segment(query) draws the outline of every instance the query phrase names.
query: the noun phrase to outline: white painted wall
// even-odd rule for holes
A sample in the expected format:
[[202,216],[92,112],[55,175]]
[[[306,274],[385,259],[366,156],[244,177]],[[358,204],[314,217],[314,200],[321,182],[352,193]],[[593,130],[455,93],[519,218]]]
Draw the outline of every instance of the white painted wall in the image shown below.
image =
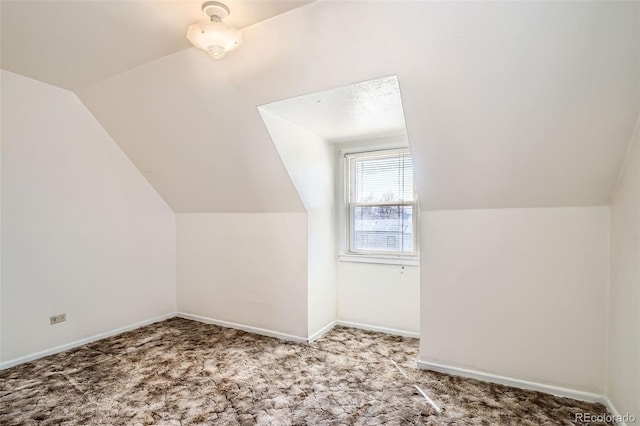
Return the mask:
[[260,106],[260,113],[283,162],[307,212],[308,228],[308,337],[312,335],[336,320],[336,225],[335,190],[336,160],[334,147],[321,137],[281,117],[270,112],[271,106]]
[[608,270],[608,207],[585,207],[579,208],[508,209],[486,210],[422,211],[421,306],[421,360],[514,378],[600,394],[604,392],[606,355],[606,309]]
[[611,202],[610,243],[611,256],[609,302],[608,361],[607,394],[621,415],[627,413],[640,419],[640,130],[638,125],[621,176]]
[[[1,227],[2,219],[2,153],[2,142],[3,136],[1,132],[2,124],[2,111],[4,102],[0,101],[0,363],[2,360],[2,328],[2,285],[2,261],[1,263],[2,255],[2,240],[1,236],[2,232],[2,225]],[[0,92],[2,89],[2,77],[0,74]]]
[[414,333],[420,333],[420,267],[395,265],[349,262],[339,261],[338,265],[337,320]]
[[[2,360],[6,361],[146,320],[175,311],[175,215],[73,93],[2,70],[1,76],[2,126],[2,213],[2,285],[1,292]],[[52,327],[49,323],[49,315],[67,313],[67,321]]]
[[309,246],[308,257],[308,306],[309,312],[308,321],[308,332],[310,337],[328,325],[336,320],[336,297],[337,287],[336,264],[335,221],[335,207],[332,203],[320,209],[308,210],[308,242]]
[[293,213],[197,214],[176,214],[177,232],[177,302],[179,311],[208,318],[272,331],[302,338],[307,338],[307,222],[305,213]]

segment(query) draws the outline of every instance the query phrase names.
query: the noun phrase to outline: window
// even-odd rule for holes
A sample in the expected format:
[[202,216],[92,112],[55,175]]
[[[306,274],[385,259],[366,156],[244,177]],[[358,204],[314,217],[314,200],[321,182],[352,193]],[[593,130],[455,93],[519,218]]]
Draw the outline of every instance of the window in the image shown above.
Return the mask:
[[347,250],[349,254],[393,255],[398,256],[417,256],[417,217],[418,205],[413,175],[413,166],[409,149],[395,149],[351,154],[345,155],[346,163],[345,178],[347,189]]

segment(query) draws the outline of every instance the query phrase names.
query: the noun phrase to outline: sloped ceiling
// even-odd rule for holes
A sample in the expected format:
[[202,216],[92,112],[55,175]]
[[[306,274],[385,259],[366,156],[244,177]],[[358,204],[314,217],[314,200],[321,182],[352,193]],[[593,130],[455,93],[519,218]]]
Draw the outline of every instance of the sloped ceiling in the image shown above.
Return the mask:
[[[207,20],[201,9],[202,1],[183,0],[139,1],[93,0],[42,1],[26,0],[2,0],[1,29],[2,67],[9,70],[61,87],[73,90],[104,79],[116,74],[191,46],[185,36],[187,27],[192,23]],[[224,0],[231,12],[224,22],[239,28],[243,28],[311,2],[313,0]]]
[[202,52],[191,47],[74,90],[176,212],[205,212],[300,211],[302,206],[257,111],[258,105],[383,76],[398,75],[422,209],[437,209],[570,206],[607,204],[639,113],[640,85],[640,2],[355,2],[319,1],[243,29],[244,45],[221,61],[212,61]]

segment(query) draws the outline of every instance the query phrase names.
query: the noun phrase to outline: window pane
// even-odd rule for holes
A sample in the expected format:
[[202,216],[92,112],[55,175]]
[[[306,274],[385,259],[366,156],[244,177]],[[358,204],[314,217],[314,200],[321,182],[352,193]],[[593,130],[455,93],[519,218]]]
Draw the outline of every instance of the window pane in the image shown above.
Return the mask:
[[361,251],[384,252],[396,254],[412,254],[414,249],[413,208],[412,206],[369,206],[367,207],[353,207],[352,212],[352,221],[353,227],[352,231],[351,246],[351,251]]
[[357,157],[352,159],[351,171],[353,187],[350,194],[351,201],[361,203],[399,201],[412,201],[414,197],[413,172],[412,161],[407,152],[402,151],[391,156],[383,156]]
[[[358,253],[374,252],[401,255],[417,255],[414,221],[415,192],[412,162],[409,149],[397,149],[353,154],[347,155],[348,163],[348,198],[350,206],[349,241],[348,251]],[[361,204],[372,204],[365,207]]]

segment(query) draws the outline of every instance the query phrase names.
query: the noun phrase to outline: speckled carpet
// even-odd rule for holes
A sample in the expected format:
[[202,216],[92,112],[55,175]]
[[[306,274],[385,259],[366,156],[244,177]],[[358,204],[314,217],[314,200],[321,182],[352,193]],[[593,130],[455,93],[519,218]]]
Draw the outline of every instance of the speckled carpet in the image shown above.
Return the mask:
[[[109,425],[138,424],[176,425],[196,424],[326,425],[424,424],[431,425],[561,425],[582,424],[574,420],[574,413],[604,414],[604,406],[419,370],[416,365],[418,340],[338,327],[312,344],[302,345],[182,319],[174,318],[62,353],[17,366],[0,372],[0,425],[92,424]],[[443,410],[438,414],[416,388],[416,383]]]

